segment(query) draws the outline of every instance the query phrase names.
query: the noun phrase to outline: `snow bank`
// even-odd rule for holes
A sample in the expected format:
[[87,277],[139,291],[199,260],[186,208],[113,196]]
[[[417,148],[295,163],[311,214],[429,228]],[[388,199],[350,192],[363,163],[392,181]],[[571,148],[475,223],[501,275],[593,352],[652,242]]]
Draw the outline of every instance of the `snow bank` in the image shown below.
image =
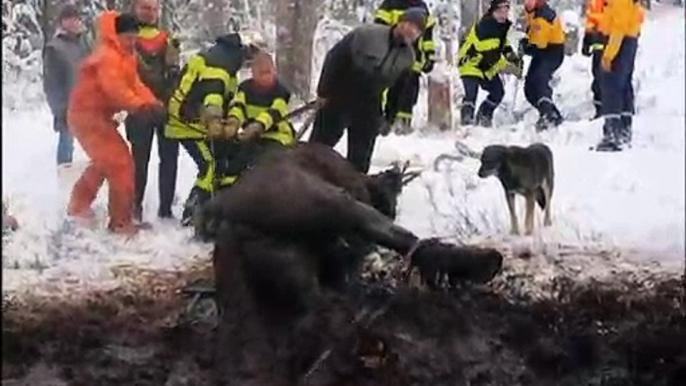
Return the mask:
[[[524,113],[524,122],[511,126],[512,111],[525,112],[527,107],[520,88],[515,105],[512,100],[517,82],[508,79],[506,101],[498,111],[494,129],[458,128],[454,132],[438,134],[426,131],[403,137],[391,136],[379,139],[374,160],[375,169],[399,159],[410,159],[412,164],[425,170],[422,178],[412,183],[401,198],[399,223],[423,236],[439,236],[464,242],[476,241],[496,245],[515,256],[531,254],[530,260],[508,259],[506,274],[528,273],[542,283],[558,274],[610,277],[618,272],[675,269],[683,265],[684,247],[684,45],[684,16],[680,8],[657,12],[666,5],[655,4],[656,20],[648,20],[644,29],[635,74],[638,114],[635,120],[635,147],[627,152],[610,154],[587,151],[600,137],[602,122],[588,122],[592,112],[590,89],[590,59],[579,56],[567,58],[559,73],[554,95],[569,122],[551,132],[538,134],[533,131],[534,112]],[[157,161],[154,149],[144,211],[155,227],[130,242],[104,233],[106,207],[105,188],[94,204],[102,222],[97,230],[71,229],[63,223],[70,184],[59,184],[54,164],[56,137],[51,128],[52,118],[44,105],[16,111],[2,109],[3,196],[8,198],[10,211],[17,217],[23,227],[6,241],[3,250],[3,295],[25,291],[59,293],[114,286],[127,279],[119,275],[123,266],[175,271],[208,259],[209,245],[190,242],[190,231],[173,223],[157,222],[154,217],[157,209]],[[433,159],[441,153],[453,152],[456,139],[478,151],[488,144],[497,143],[525,145],[539,140],[550,145],[555,155],[556,183],[552,203],[553,227],[542,230],[540,214],[536,218],[536,237],[509,237],[507,211],[501,187],[494,178],[482,180],[477,177],[478,160],[442,164],[438,173],[432,170]],[[181,151],[175,213],[180,215],[182,203],[194,181],[195,168],[189,157]],[[325,51],[346,28],[333,22],[320,24],[320,31],[331,30],[315,40],[314,75],[316,79]],[[424,89],[414,119],[418,127],[426,126],[426,93]],[[73,183],[79,170],[59,180]],[[77,149],[77,164],[83,167],[85,156]],[[523,221],[523,201],[518,200],[519,218]],[[345,153],[345,138],[337,148]]]

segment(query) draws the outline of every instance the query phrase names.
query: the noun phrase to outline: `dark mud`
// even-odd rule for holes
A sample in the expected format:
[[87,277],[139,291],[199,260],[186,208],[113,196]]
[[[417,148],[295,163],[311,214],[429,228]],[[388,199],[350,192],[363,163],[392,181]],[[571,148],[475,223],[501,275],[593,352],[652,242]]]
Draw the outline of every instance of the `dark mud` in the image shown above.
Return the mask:
[[[451,293],[430,293],[413,289],[393,290],[378,284],[366,284],[347,299],[332,299],[301,323],[287,351],[288,371],[306,385],[432,385],[458,385],[655,386],[684,386],[686,378],[686,324],[683,283],[676,279],[654,284],[651,288],[625,283],[621,285],[567,285],[559,299],[515,304],[487,288],[467,288]],[[215,375],[225,367],[214,358],[215,344],[220,343],[212,319],[185,326],[176,326],[177,316],[188,301],[176,291],[186,283],[173,279],[166,288],[158,282],[155,290],[117,291],[96,294],[80,302],[37,301],[3,305],[3,385],[165,386],[214,384]]]

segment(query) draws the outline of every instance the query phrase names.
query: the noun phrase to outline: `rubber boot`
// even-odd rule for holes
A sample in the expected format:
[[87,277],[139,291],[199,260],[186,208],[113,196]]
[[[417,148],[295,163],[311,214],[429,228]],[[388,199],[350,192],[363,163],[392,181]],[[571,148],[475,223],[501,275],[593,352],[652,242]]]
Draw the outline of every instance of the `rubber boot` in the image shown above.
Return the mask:
[[210,193],[204,191],[196,186],[194,186],[184,206],[181,221],[181,225],[185,227],[192,225],[195,212],[200,206],[210,198]]
[[478,125],[484,127],[488,128],[492,127],[492,121],[494,110],[496,106],[491,102],[487,98],[480,106],[477,113],[476,120]]
[[618,137],[618,141],[617,141],[619,145],[625,148],[630,148],[632,140],[632,115],[621,115],[621,125],[619,129]]
[[460,111],[460,124],[463,125],[473,125],[474,123],[474,105],[468,102],[464,104],[463,104]]
[[607,118],[604,124],[603,129],[603,137],[595,149],[597,151],[622,151],[618,143],[617,136],[620,130],[621,122],[619,118]]

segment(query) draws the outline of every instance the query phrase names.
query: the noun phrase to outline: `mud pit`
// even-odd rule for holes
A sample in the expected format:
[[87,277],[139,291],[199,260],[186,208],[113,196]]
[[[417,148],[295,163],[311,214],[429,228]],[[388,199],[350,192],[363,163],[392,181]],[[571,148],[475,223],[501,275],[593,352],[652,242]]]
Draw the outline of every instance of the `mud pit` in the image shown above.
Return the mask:
[[[363,287],[346,299],[337,298],[323,304],[316,315],[306,320],[289,352],[291,367],[303,380],[305,372],[311,372],[301,384],[318,385],[472,385],[598,385],[683,385],[686,378],[686,324],[683,283],[676,277],[646,284],[626,281],[611,284],[560,281],[554,299],[514,301],[497,285],[434,294],[410,288],[392,289],[385,281],[366,279]],[[189,301],[177,292],[188,282],[209,275],[205,268],[180,275],[152,274],[130,286],[77,299],[26,299],[21,302],[3,302],[3,385],[51,386],[56,385],[134,385],[141,386],[214,385],[215,369],[223,369],[214,359],[215,329],[213,317],[197,319],[195,324],[174,327],[179,312]],[[349,322],[364,309],[371,314],[355,325]],[[332,353],[313,368],[313,364],[330,348]]]

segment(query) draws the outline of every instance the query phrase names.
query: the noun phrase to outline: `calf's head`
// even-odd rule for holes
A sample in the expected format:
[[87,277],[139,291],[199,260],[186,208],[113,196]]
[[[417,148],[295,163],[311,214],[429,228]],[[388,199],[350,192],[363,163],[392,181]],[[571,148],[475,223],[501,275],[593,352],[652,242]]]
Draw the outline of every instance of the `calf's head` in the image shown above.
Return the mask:
[[366,186],[370,195],[372,206],[380,212],[392,219],[395,219],[397,212],[397,200],[402,191],[403,187],[416,178],[422,173],[418,171],[412,172],[406,172],[409,165],[409,161],[402,166],[397,163],[390,168],[384,171],[367,177],[366,182]]
[[481,178],[485,178],[493,175],[497,175],[498,171],[505,160],[506,156],[507,148],[501,145],[490,145],[485,147],[480,157],[481,165],[478,171],[478,176]]

